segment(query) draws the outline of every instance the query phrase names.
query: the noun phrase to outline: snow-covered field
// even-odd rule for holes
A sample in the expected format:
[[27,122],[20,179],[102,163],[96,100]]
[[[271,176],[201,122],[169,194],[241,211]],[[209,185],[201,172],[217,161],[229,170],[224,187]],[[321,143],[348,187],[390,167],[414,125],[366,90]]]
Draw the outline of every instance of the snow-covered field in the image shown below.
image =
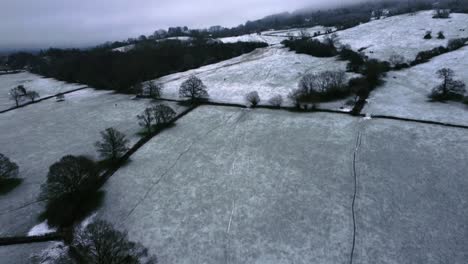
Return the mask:
[[17,87],[18,85],[22,85],[28,90],[32,90],[38,92],[41,97],[49,96],[87,86],[86,85],[76,84],[71,84],[60,81],[50,78],[45,78],[41,76],[27,72],[21,72],[23,73],[0,75],[0,110],[7,109],[16,105],[14,101],[9,99],[9,93],[10,89]]
[[353,153],[357,153],[355,162],[357,189],[355,208],[356,224],[356,242],[354,263],[462,263],[466,258],[466,232],[468,179],[466,178],[468,151],[463,143],[468,141],[468,134],[462,129],[386,120],[369,120],[333,114],[317,113],[296,114],[283,111],[202,106],[179,120],[177,125],[157,136],[132,156],[132,162],[118,171],[105,186],[106,196],[103,208],[99,210],[97,216],[113,222],[119,229],[128,230],[131,239],[141,242],[164,263],[344,263],[349,261],[353,236],[353,226],[351,206],[354,189]]
[[[283,96],[286,104],[292,104],[287,97],[291,90],[296,89],[300,78],[306,73],[319,72],[329,70],[346,70],[346,61],[339,61],[335,58],[319,58],[293,52],[289,51],[285,48],[275,47],[268,47],[266,48],[258,49],[248,54],[225,61],[185,72],[169,75],[161,78],[156,81],[164,84],[164,88],[163,97],[172,98],[178,98],[178,91],[181,85],[189,76],[193,74],[200,78],[208,88],[208,92],[211,100],[219,102],[241,103],[245,103],[245,95],[252,91],[257,91],[262,99],[261,104],[268,104],[267,100],[278,94]],[[326,103],[322,104],[323,108],[329,106],[336,109],[343,105],[343,101],[339,103]]]
[[244,35],[232,37],[219,38],[224,43],[248,42],[262,42],[266,43],[270,45],[279,45],[282,41],[286,39],[285,37],[273,36],[269,36],[261,34],[257,34],[256,33],[252,34]]
[[135,48],[135,44],[132,44],[128,45],[112,49],[112,51],[119,52],[124,52],[124,53],[134,49]]
[[[364,53],[371,58],[376,58],[382,60],[388,60],[393,54],[402,55],[408,60],[414,60],[417,54],[421,51],[429,50],[439,46],[446,46],[449,39],[464,37],[468,37],[468,14],[451,14],[451,18],[447,19],[432,19],[433,11],[425,11],[414,14],[405,14],[372,21],[337,33],[342,44],[349,44],[355,51],[365,47]],[[433,39],[428,40],[422,39],[427,31],[432,31]],[[446,39],[442,40],[437,39],[437,33],[443,30]]]
[[127,230],[131,239],[142,242],[164,263],[345,263],[349,257],[352,232],[350,201],[353,192],[352,159],[358,119],[342,115],[317,113],[313,114],[297,114],[284,111],[260,110],[204,106],[196,109],[178,121],[177,125],[154,138],[132,156],[132,162],[122,168],[107,182],[105,187],[106,195],[104,204],[97,216],[115,223],[118,228]]
[[468,132],[464,129],[455,129],[438,126],[374,119],[362,130],[361,140],[356,161],[358,190],[355,208],[357,224],[355,253],[353,263],[424,263],[428,264],[449,263],[466,263],[468,248],[468,228],[467,224],[468,214],[468,179],[467,175],[468,167]]
[[[35,202],[38,197],[40,185],[45,182],[49,166],[65,155],[87,155],[97,157],[94,142],[100,139],[99,132],[109,127],[114,127],[127,135],[132,143],[136,142],[139,137],[135,134],[140,130],[136,116],[142,112],[146,106],[150,104],[150,100],[131,100],[131,96],[117,94],[107,91],[98,91],[91,89],[87,89],[67,94],[65,102],[57,102],[53,100],[48,100],[0,115],[0,152],[4,154],[17,163],[20,169],[20,177],[24,179],[23,183],[9,193],[0,197],[0,235],[16,235],[25,234],[38,223],[37,216],[42,209],[42,205]],[[178,105],[171,105],[179,110]]]
[[[37,243],[25,244],[6,246],[0,246],[0,264],[31,264],[31,256],[36,255],[40,255],[45,250],[54,246],[57,242],[44,242],[42,243]],[[43,263],[46,264],[51,264],[49,263]]]
[[468,47],[463,48],[434,58],[427,63],[421,64],[411,68],[400,71],[390,72],[386,78],[386,83],[372,92],[368,103],[363,110],[364,113],[390,115],[395,116],[436,121],[451,123],[468,125],[468,106],[461,103],[453,102],[442,103],[429,101],[427,95],[431,92],[432,88],[441,83],[441,80],[437,78],[436,71],[442,68],[452,68],[456,74],[455,79],[461,80],[468,84]]

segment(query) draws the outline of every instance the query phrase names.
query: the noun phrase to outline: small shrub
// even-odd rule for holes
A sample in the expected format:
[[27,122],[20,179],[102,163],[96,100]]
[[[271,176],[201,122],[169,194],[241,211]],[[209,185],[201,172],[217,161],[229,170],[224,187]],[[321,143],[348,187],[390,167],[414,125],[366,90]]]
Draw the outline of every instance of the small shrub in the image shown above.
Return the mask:
[[283,97],[281,95],[277,95],[275,96],[274,96],[268,100],[269,104],[275,107],[280,108],[283,103]]
[[425,35],[424,34],[424,39],[432,39],[432,32],[431,31],[427,31]]
[[438,34],[437,39],[445,39],[445,35],[444,35],[443,31],[439,31]]
[[245,97],[246,103],[247,101],[248,106],[252,107],[256,107],[260,101],[260,96],[259,96],[257,91],[251,91],[253,92],[249,92]]
[[13,162],[7,157],[4,155],[0,153],[0,181],[2,180],[19,177],[18,176],[18,174],[19,170],[17,164]]
[[65,95],[61,93],[57,95],[56,98],[56,102],[61,102],[65,101]]

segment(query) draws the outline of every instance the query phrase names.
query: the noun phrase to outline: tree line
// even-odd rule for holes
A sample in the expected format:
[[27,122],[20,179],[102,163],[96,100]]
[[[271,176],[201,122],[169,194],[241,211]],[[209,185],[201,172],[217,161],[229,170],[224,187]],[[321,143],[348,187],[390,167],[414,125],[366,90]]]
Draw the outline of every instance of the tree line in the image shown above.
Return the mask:
[[89,50],[67,49],[51,49],[41,52],[37,55],[22,53],[15,54],[9,57],[8,63],[13,67],[20,68],[28,67],[31,72],[69,82],[86,84],[97,89],[107,89],[125,93],[130,93],[132,85],[173,73],[187,70],[229,59],[252,51],[257,48],[267,46],[263,43],[232,43],[228,44],[218,43],[184,43],[180,41],[166,41],[168,42],[150,43],[138,46],[134,49],[124,53],[98,48]]

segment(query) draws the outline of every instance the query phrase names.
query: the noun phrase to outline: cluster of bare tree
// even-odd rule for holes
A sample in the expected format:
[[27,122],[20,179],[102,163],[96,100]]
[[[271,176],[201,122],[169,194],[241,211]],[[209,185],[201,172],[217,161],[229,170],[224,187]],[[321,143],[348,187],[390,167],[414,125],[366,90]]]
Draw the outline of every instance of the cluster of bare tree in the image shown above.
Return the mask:
[[148,249],[139,243],[130,241],[127,232],[118,231],[111,223],[98,219],[93,221],[85,226],[79,226],[75,228],[73,238],[66,245],[58,244],[54,245],[50,250],[46,250],[30,257],[30,262],[34,264],[79,264],[83,263],[92,264],[154,264],[158,263],[157,259],[155,255],[149,254]]
[[444,19],[450,18],[450,9],[443,9],[439,8],[435,10],[434,11],[433,18]]
[[149,81],[143,84],[141,83],[134,84],[131,88],[132,93],[136,94],[138,96],[145,97],[149,97],[155,99],[157,99],[161,97],[163,88],[164,88],[162,84],[160,83],[156,83],[152,81]]
[[344,71],[327,71],[319,73],[312,73],[304,75],[300,80],[297,89],[292,91],[289,95],[289,98],[298,106],[303,102],[309,102],[314,104],[323,101],[331,99],[338,97],[343,94],[349,94],[347,83],[346,75]]
[[39,97],[39,93],[35,91],[29,90],[28,90],[22,85],[20,85],[14,88],[13,88],[9,91],[9,95],[11,100],[15,101],[16,106],[18,107],[20,103],[26,99],[28,99],[32,102],[33,102]]
[[441,101],[450,100],[459,101],[463,100],[466,92],[466,85],[462,81],[454,79],[455,75],[454,70],[447,68],[443,68],[437,71],[437,76],[442,79],[442,83],[433,88],[433,89],[429,96],[433,100],[437,101]]
[[139,121],[139,125],[146,129],[145,133],[152,134],[158,126],[163,126],[168,124],[176,115],[176,113],[171,107],[164,104],[156,104],[156,105],[149,107],[144,110],[142,114],[138,115],[137,117]]

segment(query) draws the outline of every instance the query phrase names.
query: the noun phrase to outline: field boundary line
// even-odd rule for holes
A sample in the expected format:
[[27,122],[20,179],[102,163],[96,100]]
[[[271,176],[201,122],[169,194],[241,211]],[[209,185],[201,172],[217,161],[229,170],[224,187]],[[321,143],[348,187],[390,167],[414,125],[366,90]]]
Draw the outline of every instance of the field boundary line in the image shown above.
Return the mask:
[[28,102],[24,104],[17,106],[12,107],[4,110],[0,110],[0,114],[15,110],[21,108],[41,102],[47,100],[54,98],[59,95],[62,95],[71,93],[89,88],[91,88],[87,86],[86,86],[63,92],[48,96],[40,98],[37,100]]

